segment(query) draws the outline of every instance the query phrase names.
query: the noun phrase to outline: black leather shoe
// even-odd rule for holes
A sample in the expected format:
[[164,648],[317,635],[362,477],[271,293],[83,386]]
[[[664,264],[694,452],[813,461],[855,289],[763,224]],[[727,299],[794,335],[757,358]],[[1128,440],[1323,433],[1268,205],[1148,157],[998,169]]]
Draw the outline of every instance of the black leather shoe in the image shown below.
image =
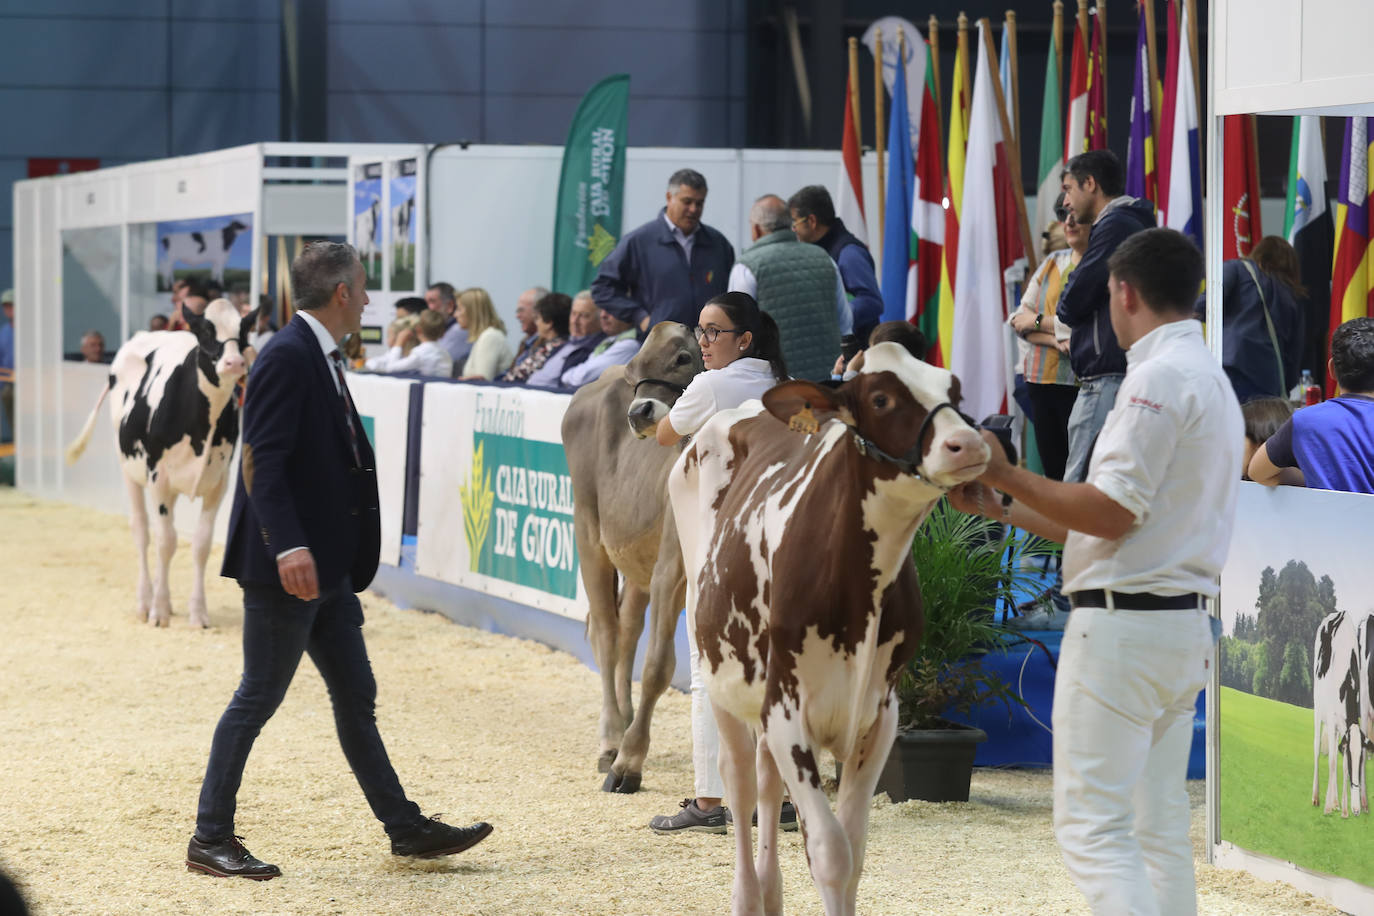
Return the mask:
[[257,880],[269,880],[282,874],[276,865],[265,863],[253,856],[242,843],[241,837],[231,836],[216,841],[206,842],[193,836],[189,842],[186,861],[188,870],[198,871],[217,877],[241,877]]
[[429,819],[420,822],[411,829],[393,835],[391,841],[392,855],[422,858],[432,858],[460,853],[470,848],[488,836],[492,831],[492,826],[484,821],[467,827],[456,827],[445,824],[438,820],[440,815],[435,815]]

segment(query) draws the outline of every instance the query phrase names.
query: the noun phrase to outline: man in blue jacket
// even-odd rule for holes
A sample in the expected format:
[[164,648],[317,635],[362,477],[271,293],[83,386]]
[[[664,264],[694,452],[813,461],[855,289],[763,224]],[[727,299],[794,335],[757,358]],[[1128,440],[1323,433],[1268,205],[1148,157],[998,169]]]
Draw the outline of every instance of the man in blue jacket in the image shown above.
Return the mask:
[[701,222],[707,191],[705,176],[691,169],[678,169],[669,179],[665,207],[656,218],[624,235],[612,252],[602,262],[591,288],[597,306],[642,331],[661,321],[672,320],[694,328],[702,306],[712,297],[725,293],[735,251],[719,231]]
[[1129,235],[1156,226],[1153,203],[1124,195],[1124,171],[1118,158],[1109,150],[1093,150],[1070,158],[1061,179],[1065,206],[1073,211],[1079,224],[1091,226],[1088,246],[1079,263],[1069,275],[1056,310],[1056,319],[1071,328],[1070,361],[1081,386],[1068,423],[1069,453],[1064,481],[1074,482],[1084,479],[1091,447],[1112,408],[1126,370],[1126,356],[1117,341],[1110,319],[1109,258]]
[[376,685],[362,634],[363,611],[355,592],[366,589],[377,569],[380,545],[377,479],[373,452],[348,392],[340,346],[346,336],[358,333],[367,296],[364,269],[352,245],[319,241],[307,247],[291,266],[291,287],[298,314],[261,350],[245,392],[241,468],[229,523],[222,574],[238,580],[244,595],[243,644],[244,667],[241,682],[215,730],[186,863],[189,869],[216,876],[266,880],[281,875],[278,867],[255,858],[235,834],[236,798],[246,762],[258,733],[280,704],[303,654],[308,652],[328,687],[342,750],[376,817],[382,822],[395,855],[427,858],[461,852],[485,838],[493,829],[486,822],[459,829],[425,817],[406,796],[391,765],[375,722]]

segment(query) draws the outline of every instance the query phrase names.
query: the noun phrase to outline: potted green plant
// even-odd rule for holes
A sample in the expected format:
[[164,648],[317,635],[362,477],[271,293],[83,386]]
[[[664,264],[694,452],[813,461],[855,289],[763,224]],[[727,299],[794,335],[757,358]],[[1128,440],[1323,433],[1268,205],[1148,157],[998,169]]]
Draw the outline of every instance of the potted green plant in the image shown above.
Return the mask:
[[999,601],[1014,603],[1030,590],[1038,574],[1023,567],[1022,558],[1057,554],[1059,546],[1019,532],[1009,541],[1002,539],[1000,526],[955,510],[941,499],[918,532],[911,548],[921,587],[925,627],[920,649],[901,674],[896,687],[899,707],[898,735],[877,788],[895,801],[917,798],[934,801],[967,800],[977,745],[988,738],[983,730],[946,720],[946,713],[968,714],[975,709],[999,703],[1008,708],[1025,703],[1010,685],[984,662],[989,653],[1004,650],[1013,632],[997,621],[995,609]]

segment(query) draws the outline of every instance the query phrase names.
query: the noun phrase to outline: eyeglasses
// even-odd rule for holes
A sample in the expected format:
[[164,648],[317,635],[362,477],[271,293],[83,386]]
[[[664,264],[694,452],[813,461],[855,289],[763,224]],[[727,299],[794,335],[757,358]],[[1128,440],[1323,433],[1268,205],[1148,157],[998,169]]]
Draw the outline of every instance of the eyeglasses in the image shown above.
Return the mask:
[[698,343],[703,342],[714,344],[720,333],[740,334],[744,332],[738,329],[726,329],[714,327],[705,328],[698,326],[692,330]]

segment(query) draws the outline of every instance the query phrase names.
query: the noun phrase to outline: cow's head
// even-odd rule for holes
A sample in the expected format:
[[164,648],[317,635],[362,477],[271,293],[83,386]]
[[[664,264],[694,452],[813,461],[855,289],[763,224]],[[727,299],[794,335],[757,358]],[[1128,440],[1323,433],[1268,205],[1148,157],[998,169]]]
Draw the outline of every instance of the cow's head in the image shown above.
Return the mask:
[[957,411],[960,395],[959,380],[947,370],[921,362],[897,343],[878,343],[867,350],[863,368],[857,376],[837,388],[827,388],[805,381],[788,381],[766,392],[762,400],[767,410],[795,431],[814,432],[829,419],[837,419],[854,429],[860,448],[874,460],[889,462],[939,488],[946,489],[975,478],[985,472],[990,451],[978,432]]
[[243,352],[246,345],[246,336],[258,314],[256,310],[248,316],[240,316],[238,309],[224,298],[211,301],[200,316],[189,309],[182,310],[190,332],[196,336],[199,368],[213,386],[236,380],[245,374],[247,368]]
[[636,356],[627,364],[623,380],[633,388],[634,396],[628,410],[627,418],[631,429],[638,438],[644,438],[652,434],[658,422],[665,416],[690,382],[704,367],[700,349],[690,329],[678,322],[664,321],[653,326]]

